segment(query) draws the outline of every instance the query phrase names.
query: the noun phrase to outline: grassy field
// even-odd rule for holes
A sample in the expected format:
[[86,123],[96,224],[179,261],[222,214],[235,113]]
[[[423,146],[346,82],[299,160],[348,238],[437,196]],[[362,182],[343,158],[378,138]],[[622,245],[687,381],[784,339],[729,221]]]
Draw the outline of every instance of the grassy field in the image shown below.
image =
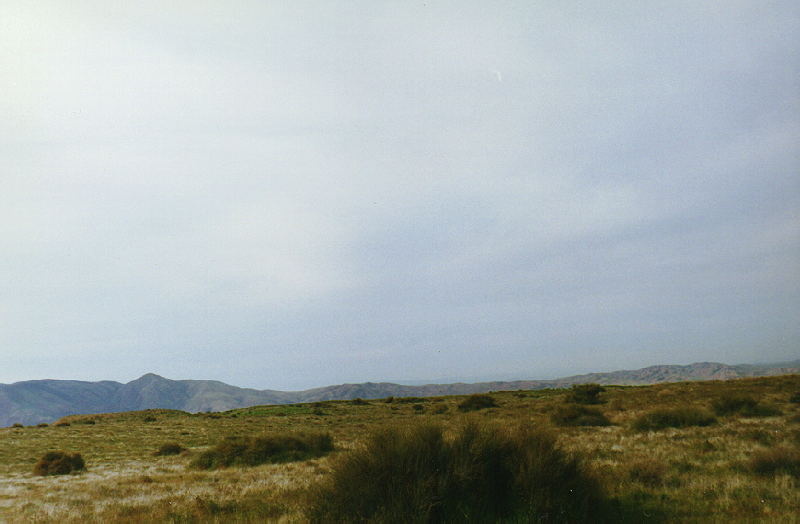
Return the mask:
[[[800,403],[791,397],[800,390],[800,375],[718,382],[690,382],[638,387],[606,387],[598,403],[586,407],[604,414],[610,426],[555,426],[554,419],[564,424],[569,391],[557,390],[491,393],[497,406],[465,413],[457,408],[465,397],[328,402],[287,406],[261,406],[211,414],[194,414],[165,410],[67,417],[46,427],[0,428],[0,521],[15,522],[267,521],[304,523],[310,488],[328,477],[337,457],[352,452],[375,429],[390,426],[406,426],[433,420],[447,428],[462,425],[465,419],[509,425],[523,423],[553,428],[561,448],[582,458],[588,468],[630,521],[738,521],[799,522],[800,494]],[[229,436],[247,437],[290,431],[330,432],[336,449],[329,455],[304,461],[209,470],[189,468],[192,459]],[[82,454],[87,470],[71,475],[34,476],[33,466],[44,453],[56,450]],[[653,429],[653,423],[669,425],[675,412],[687,421],[686,412],[697,407],[707,425]],[[188,449],[181,455],[158,456],[154,453],[165,443],[176,443]],[[728,399],[748,398],[740,412]],[[668,412],[643,421],[642,416],[659,410]]]

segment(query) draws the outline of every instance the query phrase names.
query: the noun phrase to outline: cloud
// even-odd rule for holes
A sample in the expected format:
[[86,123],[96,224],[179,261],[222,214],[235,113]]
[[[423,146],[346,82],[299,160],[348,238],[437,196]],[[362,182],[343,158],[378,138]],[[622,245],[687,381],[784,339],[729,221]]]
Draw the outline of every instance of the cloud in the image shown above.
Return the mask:
[[[791,320],[800,302],[797,165],[800,134],[796,32],[799,13],[793,3],[713,5],[697,4],[591,6],[508,4],[489,10],[482,4],[278,4],[201,2],[115,6],[89,1],[69,5],[6,3],[0,9],[1,88],[0,149],[5,160],[0,198],[0,345],[24,356],[0,381],[67,374],[72,378],[129,378],[145,371],[221,379],[257,387],[302,387],[340,381],[511,373],[535,378],[538,369],[616,367],[665,361],[778,359],[792,355],[799,335]],[[77,362],[74,369],[45,363],[54,355]],[[83,376],[88,361],[96,377]]]

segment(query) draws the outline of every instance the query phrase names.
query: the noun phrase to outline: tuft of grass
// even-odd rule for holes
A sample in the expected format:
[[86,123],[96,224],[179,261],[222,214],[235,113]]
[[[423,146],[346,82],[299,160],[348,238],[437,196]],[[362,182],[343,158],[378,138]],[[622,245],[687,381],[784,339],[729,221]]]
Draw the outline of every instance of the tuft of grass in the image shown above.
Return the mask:
[[327,433],[282,433],[257,437],[250,437],[232,436],[228,437],[211,449],[202,453],[192,461],[191,466],[197,469],[214,469],[232,466],[254,466],[266,463],[279,463],[306,460],[322,456],[334,449],[332,436]]
[[158,450],[153,454],[156,456],[163,456],[178,455],[186,451],[186,448],[177,443],[172,442],[170,443],[166,443],[160,446]]
[[605,501],[598,485],[584,470],[577,459],[561,451],[552,435],[526,427],[513,428],[469,422],[447,439],[442,426],[423,423],[409,427],[385,428],[374,432],[360,448],[335,461],[329,481],[311,489],[308,517],[311,522],[412,522],[416,523],[475,522],[560,522],[597,521],[602,519]]
[[489,395],[483,394],[474,394],[467,397],[465,400],[458,404],[458,409],[463,412],[473,411],[495,407],[497,407],[497,404],[494,398]]
[[758,400],[751,396],[743,395],[736,395],[719,398],[712,403],[712,407],[715,413],[720,416],[740,415],[746,417],[760,417],[781,415],[781,411],[773,406],[761,404]]
[[605,388],[598,384],[594,383],[583,384],[573,385],[570,390],[567,399],[570,402],[584,404],[598,404],[602,402],[599,397],[600,393],[604,392]]
[[72,454],[61,451],[51,451],[42,456],[34,466],[33,473],[40,476],[69,474],[75,471],[81,471],[85,469],[85,463],[81,455],[77,453]]
[[551,421],[557,425],[562,426],[607,426],[612,424],[608,418],[598,409],[575,404],[569,404],[557,407],[551,415]]
[[629,464],[627,468],[627,474],[629,479],[651,488],[661,486],[668,468],[663,462],[651,458],[637,460]]
[[800,451],[782,446],[758,451],[754,454],[747,464],[747,469],[756,474],[766,476],[771,476],[782,473],[788,474],[796,478],[800,478]]
[[640,431],[648,431],[659,430],[667,428],[681,428],[695,426],[708,426],[716,422],[716,418],[706,410],[692,407],[681,407],[683,408],[662,409],[658,409],[642,415],[633,421],[632,425],[633,429]]

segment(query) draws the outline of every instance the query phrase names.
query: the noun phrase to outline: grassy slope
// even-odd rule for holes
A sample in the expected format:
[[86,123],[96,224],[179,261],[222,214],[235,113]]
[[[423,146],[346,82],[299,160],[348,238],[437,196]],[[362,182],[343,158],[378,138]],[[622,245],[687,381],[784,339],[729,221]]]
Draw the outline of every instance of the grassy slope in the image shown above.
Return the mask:
[[[411,403],[372,401],[363,406],[345,400],[290,406],[262,406],[209,415],[162,410],[65,418],[72,425],[0,429],[0,520],[26,522],[34,519],[60,521],[222,520],[235,517],[245,520],[283,519],[302,521],[304,488],[327,474],[330,457],[304,462],[205,472],[186,469],[190,456],[156,457],[152,453],[165,442],[179,442],[195,454],[228,435],[254,435],[272,431],[310,429],[331,431],[341,454],[360,440],[370,428],[390,424],[405,424],[428,417],[448,425],[465,417],[456,407],[463,397],[442,397],[424,400],[421,413]],[[558,428],[562,445],[585,456],[610,493],[633,508],[632,520],[645,519],[643,511],[675,520],[727,519],[795,522],[800,500],[800,480],[791,476],[757,477],[743,466],[753,453],[772,446],[800,447],[800,405],[787,402],[792,392],[800,391],[800,375],[717,382],[692,382],[636,387],[610,387],[603,395],[605,403],[598,406],[615,426]],[[728,417],[713,426],[639,433],[629,430],[632,420],[651,409],[694,405],[707,408],[715,398],[738,393],[750,394],[779,407],[784,415],[760,418]],[[500,407],[477,412],[469,416],[511,423],[523,421],[550,425],[549,413],[564,402],[565,390],[541,390],[529,392],[503,392],[493,394]],[[66,477],[37,478],[30,474],[34,463],[44,452],[57,449],[83,454],[88,472]],[[97,421],[92,425],[81,423],[87,418]]]

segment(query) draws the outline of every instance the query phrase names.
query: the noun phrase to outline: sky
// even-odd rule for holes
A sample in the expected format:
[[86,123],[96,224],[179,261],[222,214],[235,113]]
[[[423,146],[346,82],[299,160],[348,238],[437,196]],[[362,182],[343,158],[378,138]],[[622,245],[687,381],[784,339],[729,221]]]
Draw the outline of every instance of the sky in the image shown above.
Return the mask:
[[800,5],[795,1],[322,1],[3,1],[0,14],[0,384],[42,378],[129,381],[149,371],[174,379],[212,379],[259,389],[300,389],[349,382],[552,378],[577,373],[707,361],[747,363],[800,359]]

